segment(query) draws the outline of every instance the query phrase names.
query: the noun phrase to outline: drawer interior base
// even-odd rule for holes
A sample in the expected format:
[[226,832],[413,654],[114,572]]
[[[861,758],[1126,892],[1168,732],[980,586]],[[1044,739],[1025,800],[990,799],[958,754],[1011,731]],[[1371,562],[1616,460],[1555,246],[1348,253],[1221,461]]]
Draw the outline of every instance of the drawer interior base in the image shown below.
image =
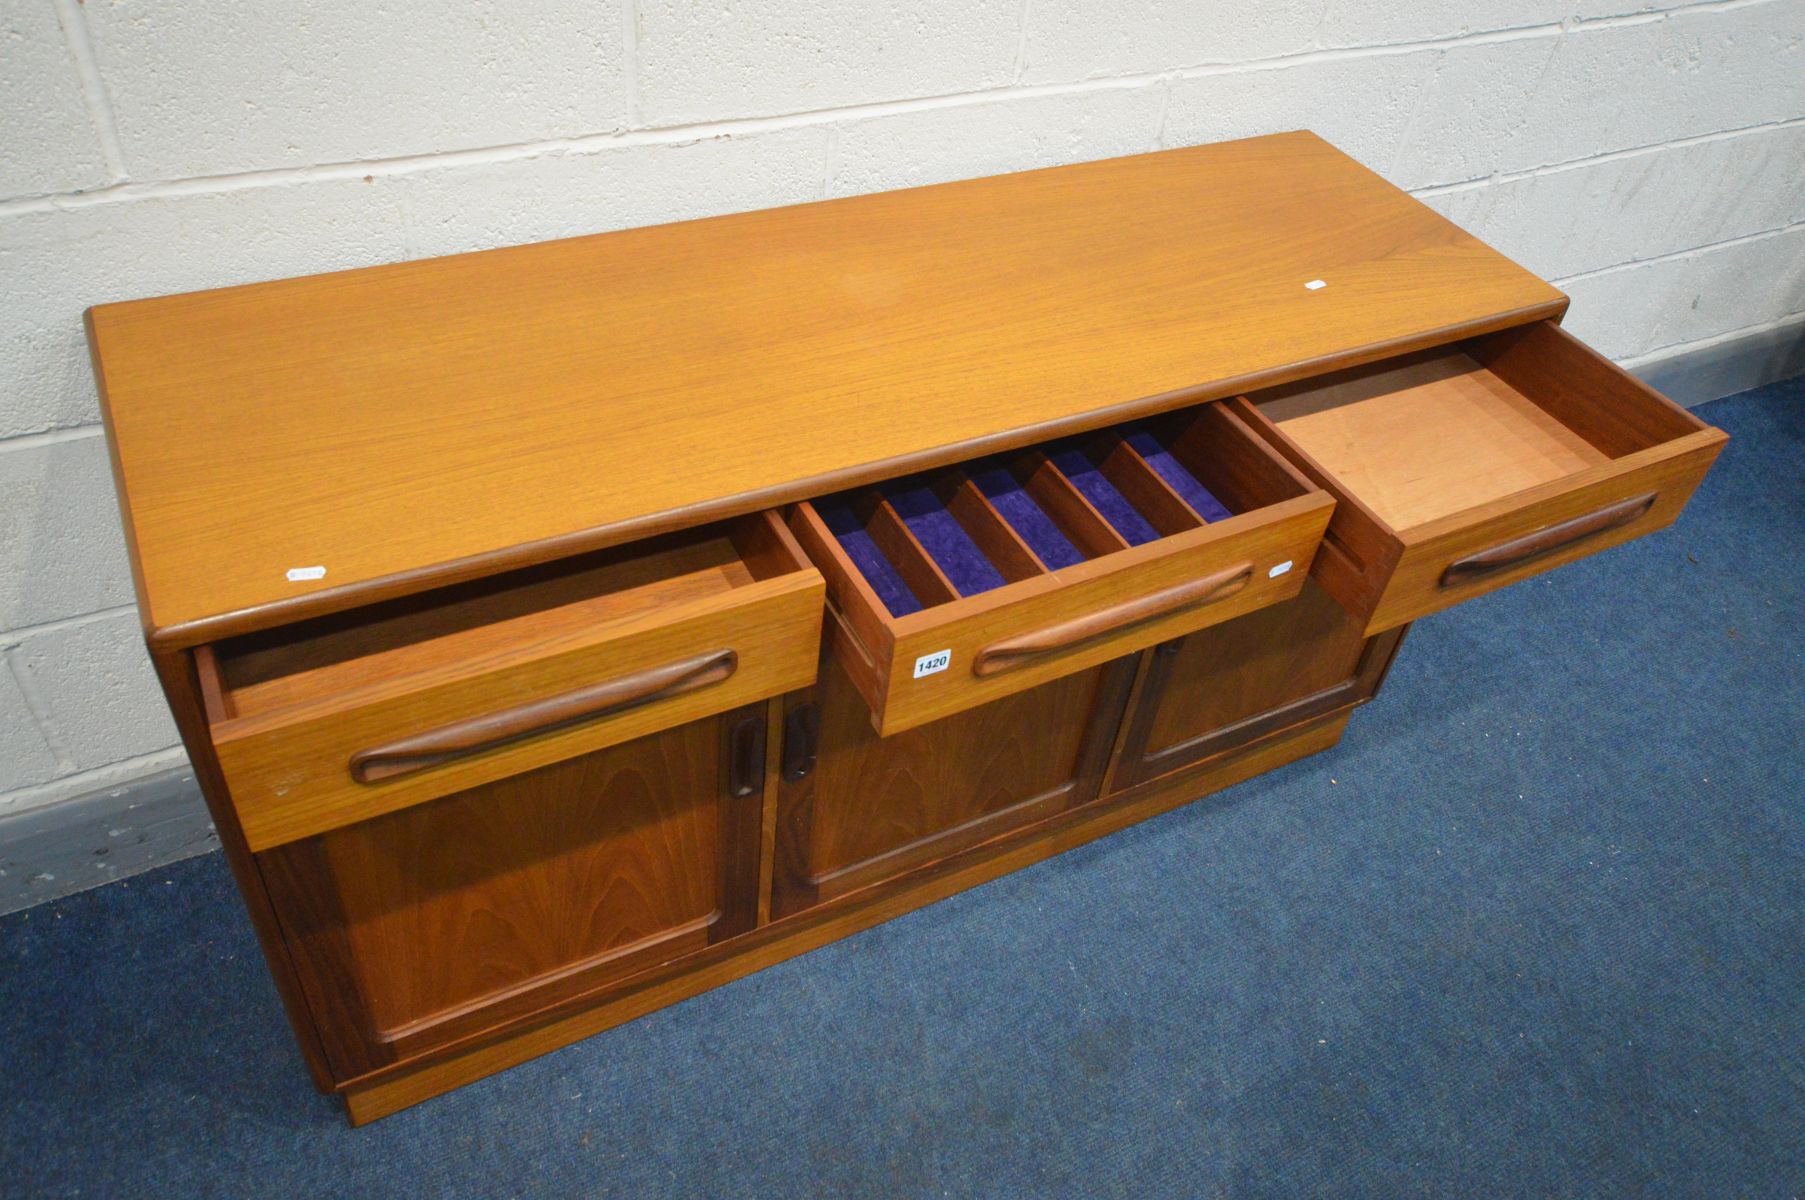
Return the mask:
[[1463,352],[1442,350],[1347,372],[1257,397],[1260,411],[1394,529],[1402,533],[1453,513],[1571,475],[1608,460],[1605,453],[1492,371]]

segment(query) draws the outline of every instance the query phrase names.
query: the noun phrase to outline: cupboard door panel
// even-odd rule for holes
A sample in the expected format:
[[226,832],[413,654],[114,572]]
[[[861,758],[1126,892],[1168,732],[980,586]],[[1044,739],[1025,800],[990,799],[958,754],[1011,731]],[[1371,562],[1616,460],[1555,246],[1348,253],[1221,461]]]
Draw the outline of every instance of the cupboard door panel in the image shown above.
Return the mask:
[[818,706],[818,739],[814,764],[803,779],[784,778],[779,790],[774,916],[782,916],[896,876],[1094,798],[1118,722],[1135,660],[1123,658],[907,731],[881,738],[873,729],[864,700],[836,657],[826,657],[816,689],[787,698],[789,712],[806,703]]
[[682,726],[279,847],[259,856],[337,1072],[346,1077],[536,1011],[750,928],[755,910],[761,786],[727,778],[733,741],[745,742],[763,717],[760,705]]
[[1153,651],[1110,782],[1111,791],[1131,786],[1228,750],[1273,730],[1370,696],[1403,635],[1402,629],[1366,638],[1361,617],[1351,615],[1311,578],[1297,599],[1164,644]]

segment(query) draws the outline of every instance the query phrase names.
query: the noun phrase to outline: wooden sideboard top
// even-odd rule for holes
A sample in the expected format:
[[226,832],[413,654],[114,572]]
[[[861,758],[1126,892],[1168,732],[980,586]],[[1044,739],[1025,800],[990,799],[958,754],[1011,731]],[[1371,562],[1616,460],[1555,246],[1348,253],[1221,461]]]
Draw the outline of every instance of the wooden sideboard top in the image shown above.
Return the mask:
[[177,647],[465,579],[1246,389],[1561,313],[1565,297],[1310,133],[1294,133],[422,261],[94,307],[87,318],[146,627],[156,645]]

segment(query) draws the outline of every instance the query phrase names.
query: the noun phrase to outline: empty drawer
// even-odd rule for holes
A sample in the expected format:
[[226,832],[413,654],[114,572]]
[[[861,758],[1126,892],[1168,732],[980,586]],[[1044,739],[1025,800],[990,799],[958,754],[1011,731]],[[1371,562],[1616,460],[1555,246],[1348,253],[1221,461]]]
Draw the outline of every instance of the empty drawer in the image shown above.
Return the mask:
[[827,579],[835,649],[870,705],[880,734],[899,732],[1295,595],[1322,535],[1333,502],[1252,435],[1241,418],[1220,405],[1206,405],[1161,421],[1113,430],[797,505],[791,527]]
[[1315,571],[1325,588],[1376,633],[1665,526],[1674,520],[1727,438],[1602,358],[1551,323],[1539,323],[1241,398],[1236,409],[1298,468],[1339,498]]
[[767,513],[462,586],[204,647],[198,658],[212,735],[228,788],[252,850],[263,849],[681,724],[812,683],[819,659],[823,584],[777,516]]

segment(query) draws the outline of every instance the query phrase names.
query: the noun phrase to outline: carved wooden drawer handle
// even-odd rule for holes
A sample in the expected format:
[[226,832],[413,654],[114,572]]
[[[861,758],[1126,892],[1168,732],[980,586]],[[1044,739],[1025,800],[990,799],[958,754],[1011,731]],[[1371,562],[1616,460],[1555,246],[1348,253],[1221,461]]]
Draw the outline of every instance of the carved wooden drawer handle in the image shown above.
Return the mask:
[[1444,589],[1522,564],[1638,519],[1650,509],[1657,498],[1657,493],[1649,493],[1612,504],[1591,513],[1549,526],[1458,560],[1445,569],[1439,586]]
[[973,660],[973,675],[985,677],[1015,669],[1043,656],[1065,652],[1082,645],[1173,614],[1183,610],[1223,600],[1243,589],[1252,577],[1253,564],[1244,562],[1234,567],[1047,628],[992,644],[980,650]]
[[495,713],[461,721],[353,754],[350,760],[350,774],[359,783],[370,784],[426,769],[455,759],[482,753],[535,735],[610,716],[640,706],[718,684],[730,678],[737,668],[737,651],[722,649]]

